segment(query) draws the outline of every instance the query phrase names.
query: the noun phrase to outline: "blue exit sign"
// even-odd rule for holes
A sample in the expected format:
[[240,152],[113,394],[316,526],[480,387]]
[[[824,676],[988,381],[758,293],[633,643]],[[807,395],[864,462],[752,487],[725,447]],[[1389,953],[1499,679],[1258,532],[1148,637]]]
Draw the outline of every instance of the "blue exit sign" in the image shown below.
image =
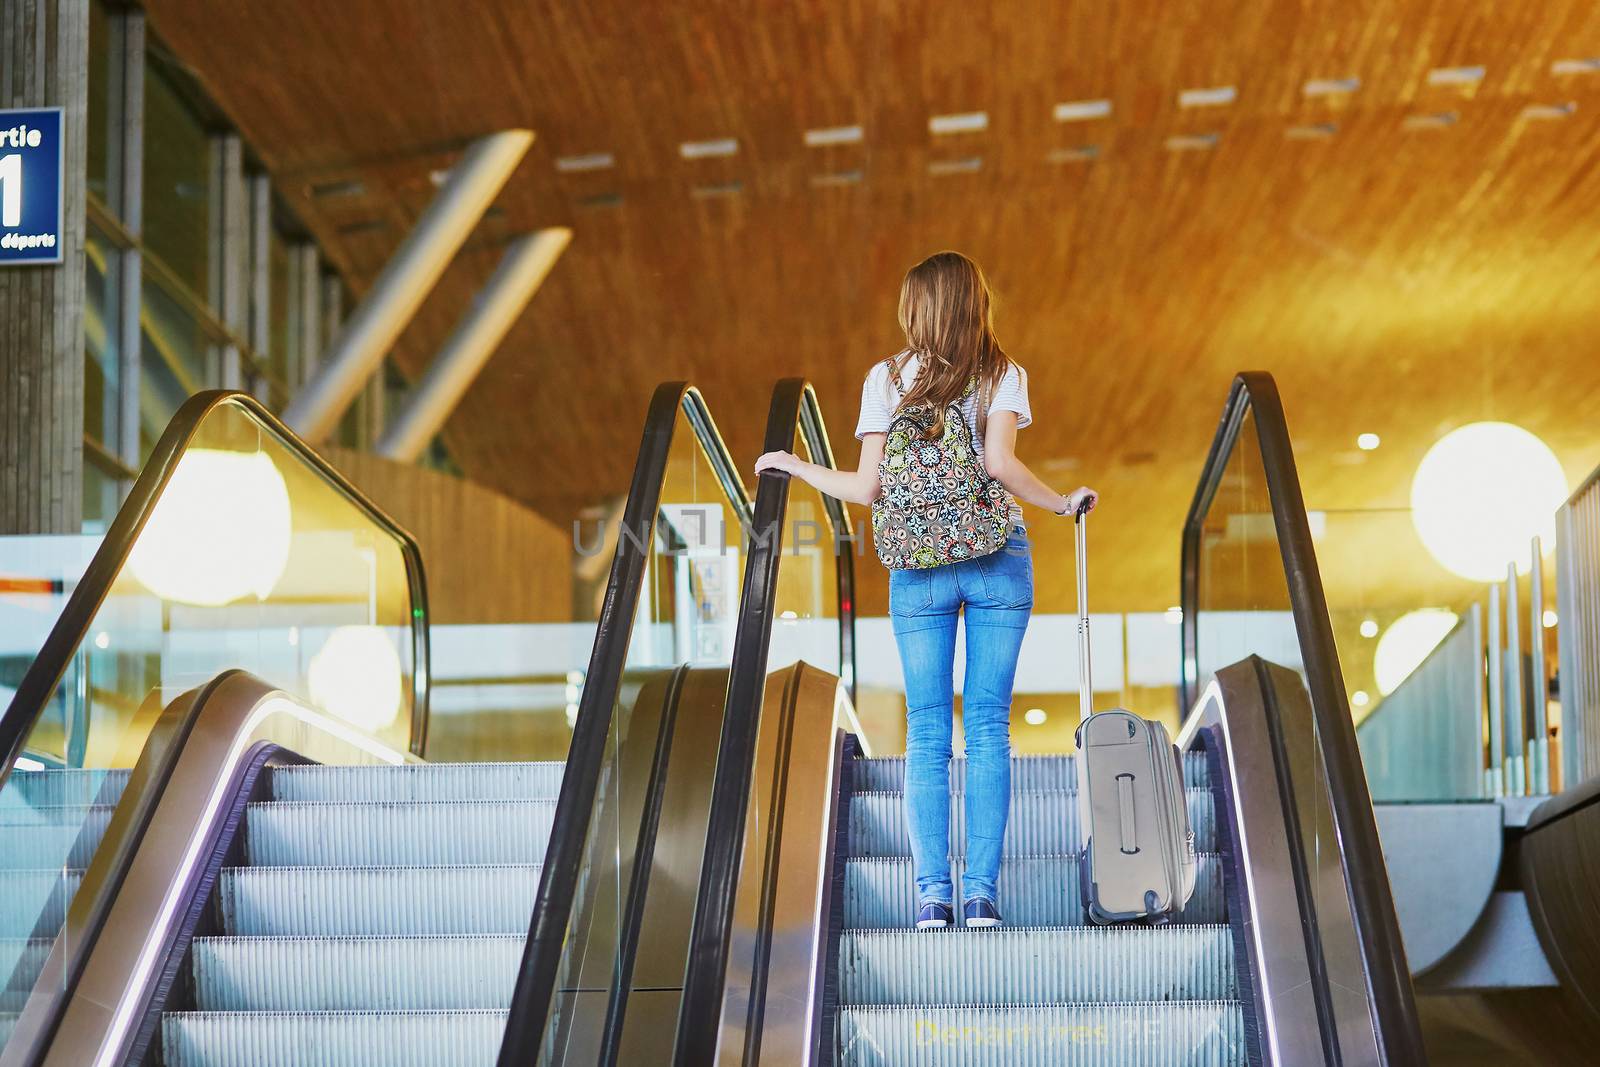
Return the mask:
[[61,263],[63,254],[62,223],[63,111],[59,108],[0,110],[0,265]]

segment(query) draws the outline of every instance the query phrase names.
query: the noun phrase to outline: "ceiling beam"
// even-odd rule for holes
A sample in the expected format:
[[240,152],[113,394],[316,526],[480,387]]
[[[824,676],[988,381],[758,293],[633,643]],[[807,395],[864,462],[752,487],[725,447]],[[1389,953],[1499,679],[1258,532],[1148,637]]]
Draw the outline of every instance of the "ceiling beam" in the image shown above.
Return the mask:
[[313,444],[326,438],[382,360],[506,182],[533,142],[533,132],[516,128],[488,135],[473,142],[403,242],[376,277],[369,292],[347,321],[313,377],[295,397],[283,415],[288,425]]
[[428,370],[376,447],[377,454],[402,462],[414,461],[438,432],[549,273],[571,239],[572,230],[558,226],[519,237],[511,243],[494,272],[430,364]]

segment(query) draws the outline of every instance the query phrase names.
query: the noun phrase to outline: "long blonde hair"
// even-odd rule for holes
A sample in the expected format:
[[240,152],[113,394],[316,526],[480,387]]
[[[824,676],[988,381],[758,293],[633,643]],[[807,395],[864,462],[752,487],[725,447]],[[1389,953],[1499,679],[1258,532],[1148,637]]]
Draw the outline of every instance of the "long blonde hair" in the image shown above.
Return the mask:
[[991,290],[978,264],[956,251],[943,251],[926,258],[908,271],[901,286],[898,315],[908,348],[891,361],[896,381],[913,354],[919,359],[917,378],[902,398],[899,407],[931,405],[935,418],[929,434],[933,440],[943,436],[945,410],[962,396],[968,382],[976,377],[981,392],[991,396],[1011,366],[994,333]]

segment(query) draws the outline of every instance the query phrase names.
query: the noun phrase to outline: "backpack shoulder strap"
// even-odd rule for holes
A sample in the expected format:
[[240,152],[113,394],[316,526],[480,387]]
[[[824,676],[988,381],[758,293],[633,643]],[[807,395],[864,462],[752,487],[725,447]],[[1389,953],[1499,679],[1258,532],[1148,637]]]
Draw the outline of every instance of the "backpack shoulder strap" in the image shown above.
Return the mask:
[[977,435],[981,442],[985,435],[989,405],[992,401],[990,383],[987,375],[981,375],[977,398],[976,413],[976,429]]

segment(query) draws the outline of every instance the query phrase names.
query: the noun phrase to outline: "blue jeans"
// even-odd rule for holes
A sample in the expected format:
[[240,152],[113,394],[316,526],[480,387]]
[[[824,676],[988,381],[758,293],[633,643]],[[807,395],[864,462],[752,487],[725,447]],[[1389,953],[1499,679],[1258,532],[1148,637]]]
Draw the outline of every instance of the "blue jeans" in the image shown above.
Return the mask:
[[967,845],[962,899],[984,898],[998,904],[996,885],[1010,801],[1010,713],[1016,664],[1033,603],[1032,567],[1026,532],[1018,526],[1004,549],[983,557],[921,570],[893,570],[890,574],[890,612],[905,676],[908,724],[905,798],[919,902],[953,903],[949,853],[950,798],[948,765],[952,754],[953,665],[958,613],[966,606],[966,668],[963,691],[963,721],[967,762],[965,794]]

